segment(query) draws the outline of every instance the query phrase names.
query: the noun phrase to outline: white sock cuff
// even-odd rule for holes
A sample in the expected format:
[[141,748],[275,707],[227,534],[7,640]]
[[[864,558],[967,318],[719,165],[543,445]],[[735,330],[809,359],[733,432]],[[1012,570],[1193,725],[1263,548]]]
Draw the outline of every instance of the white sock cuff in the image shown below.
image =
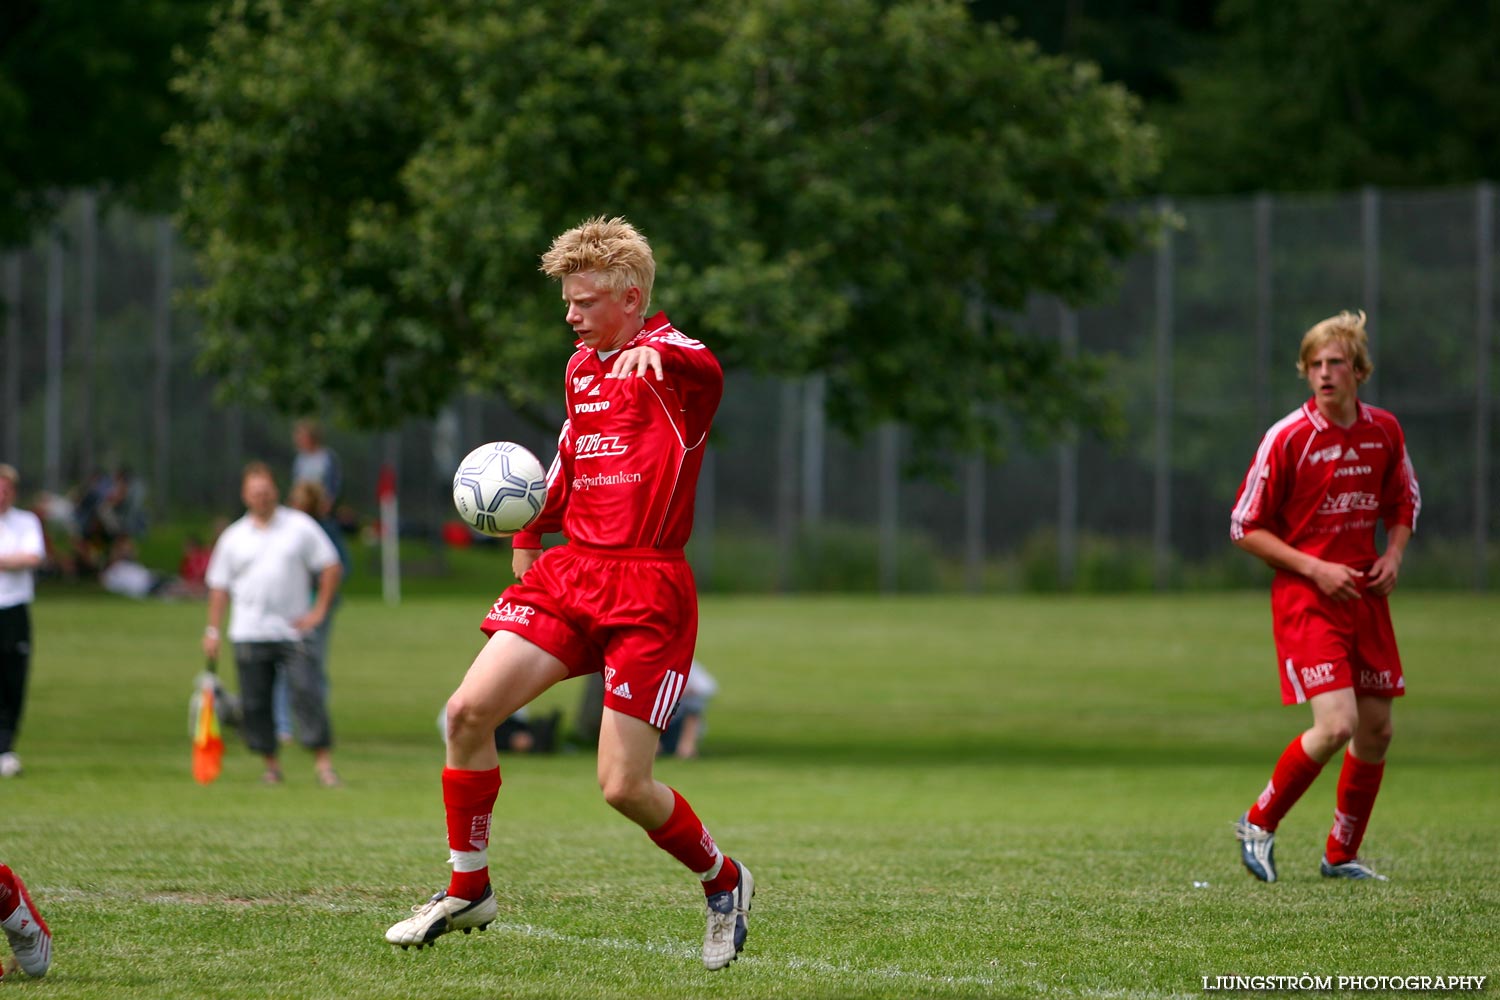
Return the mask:
[[449,863],[453,868],[455,872],[464,873],[479,871],[488,867],[487,850],[464,852],[450,849]]
[[699,877],[701,881],[706,882],[713,880],[720,872],[723,866],[725,858],[723,854],[716,849],[716,857],[713,866],[705,872],[699,873]]

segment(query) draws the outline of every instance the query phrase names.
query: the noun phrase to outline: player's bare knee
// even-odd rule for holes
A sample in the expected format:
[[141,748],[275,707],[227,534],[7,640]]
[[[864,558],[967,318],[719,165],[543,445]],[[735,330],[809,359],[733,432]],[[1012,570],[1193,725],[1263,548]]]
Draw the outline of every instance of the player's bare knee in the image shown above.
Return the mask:
[[487,736],[492,733],[495,723],[490,720],[491,714],[467,699],[460,693],[456,693],[449,699],[446,709],[446,730],[448,742],[463,744],[476,734]]
[[1355,732],[1355,720],[1341,717],[1320,720],[1314,728],[1314,738],[1326,755],[1330,756],[1348,744]]
[[649,800],[650,782],[637,780],[627,775],[619,774],[601,774],[599,779],[601,791],[606,802],[617,811],[630,815],[644,802]]

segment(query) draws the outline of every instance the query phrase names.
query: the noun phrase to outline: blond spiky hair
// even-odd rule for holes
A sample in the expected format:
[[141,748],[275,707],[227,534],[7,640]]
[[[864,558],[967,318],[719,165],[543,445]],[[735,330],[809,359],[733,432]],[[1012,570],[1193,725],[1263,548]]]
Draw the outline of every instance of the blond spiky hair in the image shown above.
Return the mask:
[[640,316],[644,317],[648,312],[655,273],[655,263],[651,247],[643,235],[621,216],[610,219],[600,216],[588,220],[558,236],[543,257],[541,271],[558,280],[568,275],[587,272],[594,275],[599,283],[618,297],[633,286],[641,290]]
[[1347,311],[1321,321],[1307,331],[1302,340],[1297,367],[1300,376],[1306,377],[1308,360],[1317,352],[1332,342],[1336,342],[1344,348],[1349,363],[1358,383],[1363,383],[1373,372],[1373,364],[1370,355],[1365,313],[1361,310],[1356,313]]

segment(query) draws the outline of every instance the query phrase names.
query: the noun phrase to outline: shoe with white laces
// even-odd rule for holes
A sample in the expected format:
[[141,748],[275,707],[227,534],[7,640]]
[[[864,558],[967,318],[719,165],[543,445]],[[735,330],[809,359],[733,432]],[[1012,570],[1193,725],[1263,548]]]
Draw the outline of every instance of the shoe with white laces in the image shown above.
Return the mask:
[[414,946],[419,950],[434,943],[437,938],[452,931],[461,930],[466,934],[476,927],[482,931],[497,917],[497,902],[491,887],[486,886],[482,896],[472,901],[448,895],[446,890],[439,891],[426,902],[412,906],[413,916],[394,924],[386,932],[385,937],[388,942],[403,949]]
[[1247,813],[1236,822],[1235,834],[1240,843],[1240,853],[1242,864],[1254,878],[1271,884],[1277,880],[1274,856],[1274,832],[1250,822]]
[[754,891],[754,881],[749,870],[732,859],[728,859],[739,870],[739,881],[735,889],[716,893],[707,898],[707,925],[702,954],[705,967],[710,970],[722,969],[737,959],[739,952],[743,949],[748,930],[748,916]]
[[1388,877],[1375,872],[1368,864],[1356,858],[1337,864],[1332,864],[1325,855],[1320,861],[1320,873],[1323,877],[1339,879],[1389,881]]
[[44,976],[50,967],[52,940],[49,928],[32,901],[20,876],[0,865],[0,897],[13,894],[16,904],[11,914],[0,922],[19,967],[29,975],[38,978]]

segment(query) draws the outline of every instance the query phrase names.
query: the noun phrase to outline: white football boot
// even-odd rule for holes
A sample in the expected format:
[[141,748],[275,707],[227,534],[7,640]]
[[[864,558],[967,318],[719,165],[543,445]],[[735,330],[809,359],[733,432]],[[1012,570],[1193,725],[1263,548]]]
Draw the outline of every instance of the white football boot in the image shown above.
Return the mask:
[[739,881],[735,889],[713,894],[707,898],[707,925],[702,954],[705,967],[710,970],[723,969],[736,959],[743,948],[747,934],[749,912],[754,891],[754,881],[749,870],[739,863],[729,859],[739,869]]
[[19,875],[12,872],[15,887],[16,905],[12,913],[0,922],[19,967],[29,975],[38,978],[44,976],[50,967],[52,940],[47,924],[33,904]]
[[460,929],[466,934],[476,927],[482,931],[497,917],[497,903],[491,887],[487,885],[480,898],[472,901],[447,895],[446,890],[439,891],[426,902],[412,906],[413,916],[392,925],[386,932],[385,937],[388,942],[403,949],[414,946],[419,950],[433,943],[439,936]]

